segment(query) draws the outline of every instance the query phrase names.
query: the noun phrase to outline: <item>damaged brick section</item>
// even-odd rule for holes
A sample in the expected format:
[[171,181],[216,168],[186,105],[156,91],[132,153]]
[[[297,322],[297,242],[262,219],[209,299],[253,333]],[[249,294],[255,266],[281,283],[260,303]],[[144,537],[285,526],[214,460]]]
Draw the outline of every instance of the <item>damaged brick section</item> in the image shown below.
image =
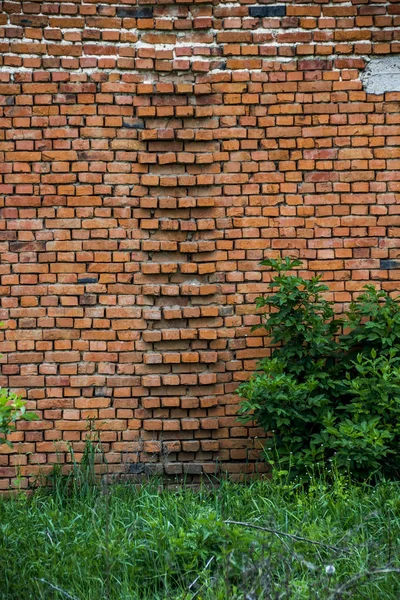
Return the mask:
[[173,476],[211,474],[222,468],[235,478],[267,467],[255,464],[263,431],[237,422],[237,385],[253,371],[257,360],[269,354],[269,342],[262,330],[251,329],[261,321],[254,300],[266,290],[271,274],[258,265],[262,258],[281,255],[300,256],[308,274],[322,272],[340,312],[368,281],[395,293],[399,286],[400,216],[399,89],[369,87],[359,77],[367,62],[398,63],[400,17],[397,4],[289,2],[283,4],[203,2],[110,3],[5,2],[0,20],[0,240],[2,256],[0,291],[3,359],[0,384],[17,390],[39,414],[40,421],[18,424],[14,450],[0,451],[0,489],[12,486],[17,464],[24,486],[40,471],[48,469],[72,444],[77,457],[83,451],[87,419],[92,419],[102,439],[110,473],[141,477],[154,470]]
[[[380,95],[386,92],[400,92],[400,53],[399,55],[386,57],[374,58],[368,63],[361,76],[364,88],[367,93],[372,94]],[[398,50],[400,52],[400,45]]]

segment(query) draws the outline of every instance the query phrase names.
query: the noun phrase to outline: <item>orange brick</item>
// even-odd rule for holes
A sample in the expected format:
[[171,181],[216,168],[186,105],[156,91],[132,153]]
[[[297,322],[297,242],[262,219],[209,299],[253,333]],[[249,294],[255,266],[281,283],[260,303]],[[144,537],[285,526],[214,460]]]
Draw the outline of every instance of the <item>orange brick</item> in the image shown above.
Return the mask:
[[368,280],[396,292],[398,272],[384,266],[400,252],[400,227],[395,195],[400,192],[399,110],[400,90],[379,95],[366,94],[360,77],[366,59],[400,53],[393,3],[326,4],[313,0],[306,5],[295,3],[225,8],[219,3],[177,8],[172,3],[143,9],[145,18],[136,18],[137,7],[108,8],[76,3],[68,14],[37,15],[30,2],[21,4],[9,22],[0,16],[5,35],[0,42],[3,67],[0,85],[0,243],[2,254],[0,301],[3,321],[1,385],[17,390],[39,414],[40,421],[21,422],[14,434],[18,447],[3,452],[0,489],[5,489],[15,476],[15,465],[20,464],[23,487],[35,469],[50,469],[56,458],[56,439],[71,443],[80,458],[89,417],[94,419],[114,473],[123,472],[127,462],[153,462],[167,474],[197,476],[201,470],[211,472],[217,459],[233,477],[254,469],[253,441],[265,435],[259,427],[238,424],[236,386],[253,372],[258,359],[270,353],[264,333],[250,328],[261,321],[254,308],[256,297],[266,291],[270,275],[258,265],[267,256],[299,256],[308,275],[321,271],[340,312]]

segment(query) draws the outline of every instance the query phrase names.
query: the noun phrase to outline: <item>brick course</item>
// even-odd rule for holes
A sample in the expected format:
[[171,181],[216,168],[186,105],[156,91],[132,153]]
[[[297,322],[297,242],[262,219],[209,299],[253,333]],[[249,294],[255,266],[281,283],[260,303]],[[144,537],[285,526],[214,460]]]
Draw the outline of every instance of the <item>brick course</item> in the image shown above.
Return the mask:
[[258,266],[263,257],[289,254],[303,259],[306,274],[321,270],[340,311],[369,280],[390,291],[398,289],[400,246],[400,116],[400,93],[366,95],[359,76],[369,58],[400,53],[400,5],[396,1],[302,2],[141,1],[68,2],[4,0],[0,17],[0,179],[1,314],[2,385],[19,391],[40,415],[40,421],[18,424],[13,451],[2,448],[0,456],[0,488],[13,484],[17,465],[24,485],[40,471],[46,472],[71,443],[79,458],[89,419],[93,419],[103,441],[111,472],[142,473],[148,466],[170,474],[214,472],[219,463],[234,475],[253,468],[254,449],[261,430],[238,424],[236,387],[269,351],[266,336],[250,328],[260,320],[253,301],[264,291],[271,274]]

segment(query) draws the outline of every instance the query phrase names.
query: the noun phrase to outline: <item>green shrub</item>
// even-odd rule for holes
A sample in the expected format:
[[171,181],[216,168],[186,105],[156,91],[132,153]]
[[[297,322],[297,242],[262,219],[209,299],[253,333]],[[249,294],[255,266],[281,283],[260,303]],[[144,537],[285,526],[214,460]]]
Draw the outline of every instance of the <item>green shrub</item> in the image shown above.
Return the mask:
[[16,421],[20,419],[27,420],[33,420],[37,419],[36,413],[26,412],[26,408],[25,403],[22,399],[12,392],[4,388],[0,388],[0,445],[5,444],[12,446],[11,442],[7,439],[7,435],[15,431],[16,425]]
[[278,271],[269,285],[272,294],[257,299],[257,308],[268,307],[269,311],[265,316],[265,328],[272,342],[272,354],[258,363],[256,371],[250,379],[239,386],[239,395],[243,398],[238,417],[245,422],[253,419],[267,431],[273,433],[273,448],[266,449],[268,459],[293,475],[302,476],[309,474],[318,462],[327,466],[332,460],[338,468],[349,470],[352,475],[361,479],[383,476],[395,477],[399,476],[398,453],[400,438],[400,299],[390,297],[385,291],[378,291],[371,285],[366,286],[363,293],[354,301],[343,319],[335,318],[333,302],[327,300],[324,295],[328,290],[318,275],[308,280],[292,272],[302,264],[300,260],[269,259],[261,263]]
[[[25,402],[18,396],[14,393],[4,388],[0,388],[0,445],[6,444],[12,448],[12,444],[6,437],[16,429],[16,421],[21,419],[24,420],[35,420],[38,418],[36,414],[31,412],[26,412]],[[0,322],[0,327],[2,327],[4,323]]]

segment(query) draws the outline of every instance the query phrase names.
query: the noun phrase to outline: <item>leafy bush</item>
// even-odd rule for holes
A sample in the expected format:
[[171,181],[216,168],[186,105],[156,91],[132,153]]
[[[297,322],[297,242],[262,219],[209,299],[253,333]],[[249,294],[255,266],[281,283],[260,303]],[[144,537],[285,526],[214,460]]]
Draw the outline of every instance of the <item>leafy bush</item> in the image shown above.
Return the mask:
[[[6,444],[12,448],[12,444],[6,437],[16,429],[16,421],[20,419],[25,420],[35,420],[38,418],[36,414],[31,412],[26,412],[25,402],[18,396],[14,393],[4,388],[0,388],[0,445]],[[0,327],[2,327],[4,323],[0,322]]]
[[12,392],[4,388],[0,388],[0,445],[5,444],[12,446],[11,442],[7,439],[7,435],[14,431],[16,427],[16,421],[20,419],[27,420],[33,420],[37,419],[36,413],[26,412],[26,408],[25,403],[22,399]]
[[247,422],[253,419],[267,431],[273,433],[273,449],[265,450],[271,463],[279,462],[280,467],[294,475],[303,476],[312,471],[317,463],[329,464],[333,460],[339,469],[349,469],[352,475],[362,479],[380,476],[395,477],[399,475],[398,452],[400,440],[400,297],[392,298],[384,291],[378,291],[371,285],[365,286],[363,293],[351,304],[343,319],[335,318],[333,303],[324,296],[328,289],[317,275],[308,280],[292,272],[302,264],[300,260],[269,259],[261,263],[278,271],[269,284],[272,294],[257,299],[257,308],[268,307],[269,311],[265,316],[265,327],[272,341],[272,355],[260,361],[250,380],[240,385],[238,391],[243,399],[239,413],[241,420]]

